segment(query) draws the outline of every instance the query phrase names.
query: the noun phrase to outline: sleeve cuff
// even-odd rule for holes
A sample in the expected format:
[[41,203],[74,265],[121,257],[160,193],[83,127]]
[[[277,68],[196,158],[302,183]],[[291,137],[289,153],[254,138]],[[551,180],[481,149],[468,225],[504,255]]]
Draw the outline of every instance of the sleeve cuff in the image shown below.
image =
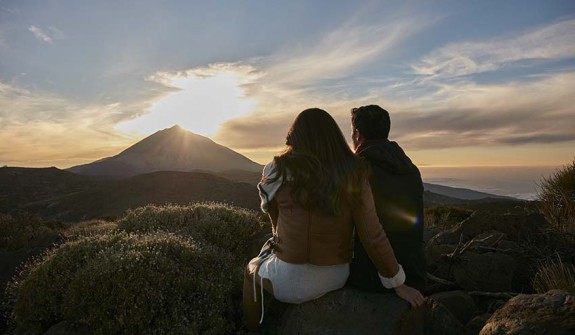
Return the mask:
[[382,275],[378,273],[381,282],[385,288],[390,289],[400,286],[405,282],[406,276],[404,271],[401,265],[399,264],[398,263],[399,269],[398,273],[394,276],[395,277],[389,278],[381,276]]

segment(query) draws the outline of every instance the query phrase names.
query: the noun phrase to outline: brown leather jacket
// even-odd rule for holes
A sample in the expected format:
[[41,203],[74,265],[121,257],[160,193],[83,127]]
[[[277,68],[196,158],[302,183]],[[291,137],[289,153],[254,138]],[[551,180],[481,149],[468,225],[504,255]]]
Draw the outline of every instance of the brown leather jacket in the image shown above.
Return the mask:
[[347,209],[340,215],[336,217],[326,215],[318,212],[305,210],[292,199],[290,185],[283,184],[269,205],[268,212],[271,218],[276,244],[274,248],[277,257],[286,262],[294,264],[308,263],[322,266],[342,264],[351,262],[353,251],[353,231],[354,227],[369,256],[382,276],[387,277],[393,277],[398,273],[399,269],[394,253],[385,233],[378,219],[370,186],[367,180],[362,186],[360,203],[354,208]]

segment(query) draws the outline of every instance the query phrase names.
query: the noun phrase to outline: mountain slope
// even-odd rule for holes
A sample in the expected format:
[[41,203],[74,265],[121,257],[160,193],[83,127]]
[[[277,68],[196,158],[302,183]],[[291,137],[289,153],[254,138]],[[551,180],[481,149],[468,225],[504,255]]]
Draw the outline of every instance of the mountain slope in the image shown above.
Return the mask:
[[89,176],[82,176],[55,168],[33,168],[11,167],[2,167],[0,170],[0,212],[7,213],[32,203],[61,198],[87,190],[87,189],[98,188],[108,184],[108,180],[104,178],[100,178]]
[[105,158],[88,164],[76,166],[67,170],[78,174],[93,175],[130,176],[159,171],[180,171],[189,172],[198,170],[218,172],[229,170],[244,170],[254,172],[261,172],[263,166],[250,160],[246,157],[228,148],[218,144],[206,137],[192,133],[178,126],[174,126],[157,132],[128,148],[116,156]]
[[127,210],[151,204],[161,205],[166,204],[179,204],[184,205],[194,202],[212,201],[229,203],[240,207],[252,209],[259,209],[259,196],[256,188],[247,183],[235,182],[225,178],[206,173],[164,171],[140,175],[118,180],[111,180],[103,187],[87,188],[82,191],[57,198],[51,198],[24,205],[19,209],[38,214],[44,218],[72,221],[86,220],[104,217],[119,217]]

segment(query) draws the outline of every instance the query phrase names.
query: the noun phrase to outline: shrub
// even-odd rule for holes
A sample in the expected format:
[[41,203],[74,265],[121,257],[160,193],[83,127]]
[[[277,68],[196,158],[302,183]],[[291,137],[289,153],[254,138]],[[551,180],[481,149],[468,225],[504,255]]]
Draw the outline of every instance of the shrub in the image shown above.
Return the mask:
[[150,205],[129,211],[125,217],[118,222],[118,229],[127,232],[138,232],[165,231],[189,236],[197,240],[202,240],[235,254],[244,250],[250,236],[260,231],[267,225],[261,218],[257,212],[220,203],[198,203],[185,206],[168,205],[162,206]]
[[571,291],[575,291],[575,266],[571,263],[563,262],[560,256],[557,254],[555,259],[550,259],[546,262],[541,263],[533,281],[533,289],[539,293],[544,293],[550,290],[557,289]]
[[18,249],[24,247],[33,239],[52,232],[40,219],[40,218],[29,213],[23,212],[10,215],[0,213],[0,251],[6,251]]
[[93,220],[91,221],[86,221],[74,224],[64,231],[64,236],[68,239],[76,239],[89,236],[98,235],[103,235],[111,232],[117,227],[116,223],[109,222],[101,220]]
[[555,226],[560,232],[572,232],[575,228],[575,159],[572,163],[558,170],[550,176],[541,180],[539,186],[540,211],[544,214],[551,224]]
[[231,292],[241,279],[241,270],[233,264],[231,255],[209,245],[163,232],[158,232],[142,235],[121,232],[116,234],[95,235],[68,242],[53,250],[34,263],[29,264],[28,269],[8,285],[14,299],[12,316],[17,325],[26,333],[41,334],[50,326],[61,320],[87,323],[98,334],[217,334],[229,332],[232,326],[226,315],[231,307],[230,300]]

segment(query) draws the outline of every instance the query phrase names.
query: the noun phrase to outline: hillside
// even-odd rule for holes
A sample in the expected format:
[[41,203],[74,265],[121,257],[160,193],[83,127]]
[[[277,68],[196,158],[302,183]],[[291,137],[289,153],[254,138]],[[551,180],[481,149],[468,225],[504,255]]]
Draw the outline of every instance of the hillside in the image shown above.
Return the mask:
[[2,167],[0,170],[0,211],[5,213],[39,201],[53,200],[65,197],[68,197],[88,189],[103,187],[110,181],[106,178],[99,178],[87,176],[82,176],[55,168],[33,168],[11,167]]
[[246,157],[228,148],[218,144],[206,137],[192,133],[178,126],[174,126],[157,132],[126,149],[116,156],[105,158],[88,164],[71,167],[68,171],[84,175],[133,176],[140,174],[161,171],[179,171],[188,172],[199,170],[219,172],[229,170],[244,170],[254,172],[261,172],[263,166],[250,160]]
[[256,188],[247,183],[235,182],[211,174],[196,172],[185,172],[166,171],[140,175],[124,179],[108,181],[103,187],[87,188],[77,193],[55,199],[47,199],[22,206],[22,210],[33,212],[45,218],[75,221],[106,217],[117,217],[121,215],[127,210],[150,204],[186,204],[206,201],[223,202],[250,209],[259,209],[259,199]]

